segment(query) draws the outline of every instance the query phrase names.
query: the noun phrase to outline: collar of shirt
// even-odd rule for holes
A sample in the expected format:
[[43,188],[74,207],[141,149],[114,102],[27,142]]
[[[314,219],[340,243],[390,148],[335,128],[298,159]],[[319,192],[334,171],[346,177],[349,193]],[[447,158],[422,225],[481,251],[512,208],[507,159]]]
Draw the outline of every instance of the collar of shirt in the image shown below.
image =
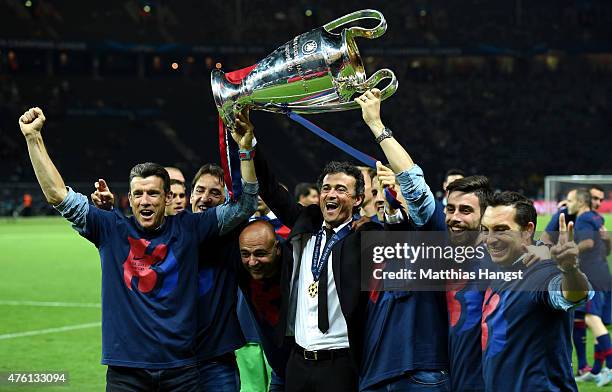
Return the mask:
[[[352,223],[352,219],[350,219],[346,222],[344,223],[335,228],[331,228],[334,230],[334,233],[338,233],[341,230],[346,226],[351,223]],[[325,220],[322,224],[322,225],[323,230],[326,226]]]

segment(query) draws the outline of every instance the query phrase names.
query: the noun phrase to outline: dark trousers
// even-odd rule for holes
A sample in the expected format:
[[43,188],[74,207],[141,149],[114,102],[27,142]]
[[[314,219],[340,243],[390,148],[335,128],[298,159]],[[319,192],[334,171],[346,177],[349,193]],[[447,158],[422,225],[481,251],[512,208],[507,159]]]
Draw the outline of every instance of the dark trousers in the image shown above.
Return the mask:
[[447,371],[435,370],[430,371],[424,370],[416,370],[394,378],[386,380],[373,386],[369,387],[361,392],[450,392],[450,385]]
[[286,370],[285,387],[285,392],[350,392],[358,390],[358,374],[351,360],[348,350],[342,355],[334,356],[330,359],[320,360],[317,361],[305,359],[304,356],[293,349],[290,355]]
[[206,361],[199,364],[198,368],[200,375],[200,392],[238,392],[240,389],[240,382],[237,364],[234,352],[230,352],[221,356]]
[[113,366],[108,366],[106,377],[106,392],[200,392],[200,376],[198,368],[195,364],[190,366],[176,368],[156,370]]

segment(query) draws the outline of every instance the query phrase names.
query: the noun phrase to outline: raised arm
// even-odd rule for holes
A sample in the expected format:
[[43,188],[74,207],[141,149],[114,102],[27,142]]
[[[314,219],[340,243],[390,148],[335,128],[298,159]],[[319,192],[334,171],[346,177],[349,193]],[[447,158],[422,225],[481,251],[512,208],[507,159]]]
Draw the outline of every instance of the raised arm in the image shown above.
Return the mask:
[[240,150],[241,174],[243,180],[248,183],[256,183],[257,181],[254,163],[252,158],[254,149],[253,142],[254,136],[253,132],[254,128],[250,122],[248,117],[248,113],[242,112],[236,117],[236,130],[231,135],[238,145]]
[[380,90],[372,89],[354,100],[361,106],[363,119],[372,132],[375,139],[380,145],[394,172],[397,176],[397,180],[400,185],[401,192],[408,204],[409,216],[416,226],[422,226],[432,217],[435,211],[435,198],[425,181],[422,169],[416,165],[408,153],[390,133],[381,120],[380,111]]
[[22,133],[26,140],[30,159],[38,181],[48,203],[54,206],[59,205],[66,197],[68,192],[60,174],[50,158],[44,144],[41,132],[45,120],[45,116],[40,108],[36,107],[28,110],[19,118],[19,125]]
[[[286,227],[292,228],[303,206],[296,202],[294,198],[277,180],[274,174],[269,168],[260,148],[256,146],[256,152],[254,162],[259,182],[259,193],[263,200]],[[243,120],[242,125],[253,132],[254,128],[248,117],[248,113],[242,113],[237,117]],[[241,127],[237,127],[237,132],[244,132]]]
[[243,222],[247,220],[257,209],[257,202],[258,186],[253,159],[254,152],[253,141],[253,129],[247,125],[244,115],[238,115],[236,121],[236,131],[232,132],[232,136],[238,145],[240,150],[241,172],[243,186],[243,190],[236,202],[229,202],[216,207],[216,213],[220,235],[229,232]]

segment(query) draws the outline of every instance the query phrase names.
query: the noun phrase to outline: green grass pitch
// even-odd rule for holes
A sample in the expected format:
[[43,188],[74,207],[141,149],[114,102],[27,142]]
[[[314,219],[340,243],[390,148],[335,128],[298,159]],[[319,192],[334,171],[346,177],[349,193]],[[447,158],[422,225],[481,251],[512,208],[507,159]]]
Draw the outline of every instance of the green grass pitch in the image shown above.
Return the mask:
[[[101,346],[100,319],[100,270],[99,259],[96,248],[72,230],[67,222],[59,218],[33,218],[29,219],[0,219],[0,272],[2,279],[0,286],[0,372],[69,372],[69,382],[68,386],[44,387],[18,387],[0,383],[0,391],[28,392],[33,391],[104,391],[105,367],[100,365]],[[579,385],[580,391],[594,391],[600,389],[592,385]],[[588,337],[589,360],[592,361],[592,336]],[[612,214],[605,217],[608,229],[612,231]],[[549,217],[541,217],[537,228],[542,229]]]

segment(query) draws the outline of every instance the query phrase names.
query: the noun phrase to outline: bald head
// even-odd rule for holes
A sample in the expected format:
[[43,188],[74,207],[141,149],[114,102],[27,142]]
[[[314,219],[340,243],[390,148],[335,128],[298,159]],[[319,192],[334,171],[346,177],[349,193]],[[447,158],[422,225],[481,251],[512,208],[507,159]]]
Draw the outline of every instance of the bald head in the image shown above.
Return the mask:
[[242,262],[244,266],[251,275],[253,279],[271,278],[277,271],[279,264],[277,260],[280,255],[280,248],[273,226],[268,222],[263,220],[259,220],[251,223],[244,228],[239,237],[239,243]]
[[181,170],[175,167],[165,167],[165,168],[168,173],[171,180],[177,180],[183,183],[184,185],[185,181],[185,178]]

